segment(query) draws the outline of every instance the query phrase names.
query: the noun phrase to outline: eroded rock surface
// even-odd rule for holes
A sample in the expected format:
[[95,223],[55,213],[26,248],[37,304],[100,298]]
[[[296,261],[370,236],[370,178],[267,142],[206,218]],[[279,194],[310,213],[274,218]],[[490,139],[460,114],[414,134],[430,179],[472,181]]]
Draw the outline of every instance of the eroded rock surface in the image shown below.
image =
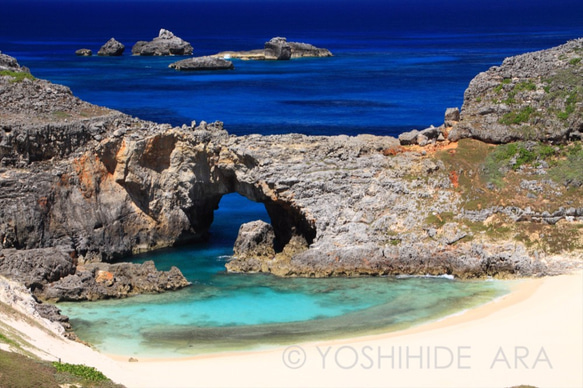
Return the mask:
[[334,55],[327,49],[316,47],[310,44],[297,42],[288,42],[286,38],[282,37],[274,37],[264,44],[264,48],[246,51],[227,51],[219,53],[213,56],[227,59],[234,58],[246,60],[286,60],[305,57],[330,57]]
[[551,49],[529,53],[505,59],[500,66],[495,66],[475,77],[465,92],[460,124],[453,130],[451,139],[456,140],[469,137],[492,143],[505,143],[516,140],[534,140],[564,142],[574,138],[579,140],[583,135],[583,39],[578,39]]
[[193,48],[191,44],[179,37],[175,36],[172,32],[165,29],[161,29],[158,36],[151,41],[138,41],[132,48],[132,55],[153,56],[184,55],[191,55],[193,52]]
[[227,70],[234,69],[234,66],[232,62],[219,57],[207,56],[202,57],[190,58],[175,62],[168,66],[177,70],[189,71],[208,70]]
[[125,49],[125,46],[114,38],[112,38],[104,44],[100,49],[98,52],[99,57],[100,56],[122,56]]
[[[51,283],[46,289],[60,289],[72,298],[79,284],[96,282],[98,289],[113,280],[103,272],[116,272],[98,265],[136,253],[207,239],[214,212],[224,194],[236,192],[254,201],[263,203],[272,221],[273,245],[267,231],[253,244],[241,244],[227,268],[233,271],[262,271],[284,276],[316,276],[378,274],[452,274],[460,277],[534,275],[560,272],[581,264],[581,236],[576,234],[583,212],[581,197],[559,187],[552,188],[553,201],[529,201],[520,185],[509,185],[508,192],[484,184],[479,178],[490,146],[481,143],[436,141],[458,116],[450,111],[443,127],[431,127],[421,132],[428,141],[423,149],[417,145],[403,146],[396,138],[365,135],[355,136],[253,135],[237,137],[229,135],[220,122],[178,127],[144,121],[79,101],[67,89],[44,81],[25,79],[16,83],[9,77],[0,77],[0,100],[2,127],[0,131],[0,241],[2,250],[59,249],[77,261],[76,273]],[[550,252],[535,244],[550,231],[559,237],[575,233],[569,251],[559,241]],[[539,230],[537,222],[556,216],[550,224]],[[520,180],[528,180],[530,171],[517,171]],[[496,234],[505,228],[518,231],[514,234]],[[527,183],[525,188],[538,187],[539,183]],[[575,209],[557,213],[560,207]],[[501,225],[491,233],[490,225]]]

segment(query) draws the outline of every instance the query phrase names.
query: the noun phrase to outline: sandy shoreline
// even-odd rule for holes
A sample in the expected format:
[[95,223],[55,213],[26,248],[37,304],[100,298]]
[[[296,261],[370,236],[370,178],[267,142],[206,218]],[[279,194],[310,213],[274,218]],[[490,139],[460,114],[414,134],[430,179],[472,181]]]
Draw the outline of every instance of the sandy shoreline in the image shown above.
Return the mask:
[[115,381],[131,387],[359,387],[508,387],[525,383],[539,387],[582,387],[583,381],[583,271],[572,274],[538,279],[526,279],[518,283],[511,293],[494,301],[463,313],[401,331],[348,339],[307,343],[261,351],[199,356],[187,359],[143,360],[133,362],[117,357],[108,357],[80,344],[64,340],[18,319],[1,316],[2,322],[21,332],[33,346],[44,351],[41,355],[48,359],[61,358],[63,362],[81,363],[96,367]]

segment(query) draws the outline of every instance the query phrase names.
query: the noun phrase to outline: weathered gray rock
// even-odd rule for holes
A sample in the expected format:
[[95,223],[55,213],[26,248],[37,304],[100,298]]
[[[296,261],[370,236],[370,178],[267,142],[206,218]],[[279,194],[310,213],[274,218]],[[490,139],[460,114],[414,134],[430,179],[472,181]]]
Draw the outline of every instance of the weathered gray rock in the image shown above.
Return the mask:
[[277,60],[289,60],[292,54],[291,47],[287,42],[286,38],[276,37],[265,43],[264,48],[266,53],[266,57],[272,57]]
[[84,48],[74,51],[77,56],[92,56],[93,54],[92,50]]
[[177,70],[191,71],[198,70],[227,70],[234,69],[234,66],[232,62],[219,57],[209,56],[200,57],[190,58],[175,62],[168,66]]
[[0,53],[0,70],[2,70],[21,71],[21,67],[20,66],[15,58],[5,54]]
[[165,29],[161,29],[158,36],[151,41],[139,41],[132,47],[132,55],[153,56],[186,55],[192,55],[193,51],[192,45],[188,42],[176,36],[171,32]]
[[147,293],[157,293],[175,290],[191,285],[176,267],[172,267],[169,271],[158,271],[151,260],[142,264],[123,263],[115,264],[98,263],[86,265],[78,268],[76,272],[49,284],[36,293],[42,299],[56,302],[65,301],[97,300],[107,298],[121,298],[133,295]]
[[43,248],[39,249],[30,249],[26,250],[6,249],[0,250],[0,274],[13,279],[21,281],[26,286],[33,289],[40,288],[47,284],[58,280],[63,277],[75,272],[75,264],[69,253],[57,248]]
[[444,124],[447,128],[452,127],[457,124],[460,120],[460,113],[459,108],[455,107],[456,108],[447,108],[444,117]]
[[501,66],[492,67],[488,71],[478,74],[471,82],[465,93],[460,122],[451,132],[450,141],[469,137],[492,143],[504,143],[516,140],[534,140],[564,142],[572,138],[580,138],[583,131],[583,93],[580,88],[583,77],[583,63],[580,58],[583,47],[583,39],[577,39],[558,47],[508,58],[504,60]]
[[113,38],[112,38],[104,44],[100,49],[98,52],[99,57],[100,56],[122,56],[125,49],[124,45]]
[[265,257],[269,259],[275,257],[275,234],[272,225],[260,220],[251,222],[241,225],[238,235],[234,245],[234,256],[244,255],[248,255],[256,257]]
[[234,58],[246,60],[286,60],[305,57],[330,57],[334,55],[327,49],[316,47],[310,44],[297,42],[288,42],[286,38],[282,37],[276,37],[265,43],[263,49],[259,49],[244,51],[223,51],[213,56],[228,59]]
[[411,131],[402,133],[398,136],[398,139],[401,145],[410,145],[417,144],[418,140],[419,131],[415,129]]

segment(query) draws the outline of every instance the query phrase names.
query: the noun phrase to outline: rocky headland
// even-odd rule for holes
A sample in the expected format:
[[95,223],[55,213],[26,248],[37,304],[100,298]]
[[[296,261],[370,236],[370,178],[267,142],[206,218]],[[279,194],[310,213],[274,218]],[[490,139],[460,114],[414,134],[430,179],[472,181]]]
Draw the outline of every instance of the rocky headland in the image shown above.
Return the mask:
[[174,289],[188,285],[177,268],[161,274],[151,265],[109,264],[137,253],[205,240],[221,196],[235,192],[265,205],[272,224],[257,222],[242,226],[228,271],[268,272],[281,276],[344,276],[410,274],[449,274],[463,278],[483,277],[536,276],[561,273],[583,265],[583,191],[582,102],[581,77],[583,40],[575,40],[557,48],[514,57],[476,77],[466,92],[462,111],[448,110],[443,124],[400,138],[374,136],[230,135],[220,122],[173,126],[145,121],[79,100],[65,87],[35,78],[10,57],[0,54],[0,273],[24,282],[40,299],[57,300],[95,299]]
[[274,37],[264,44],[264,48],[245,51],[226,51],[215,54],[216,57],[228,59],[255,60],[286,60],[305,57],[330,57],[334,55],[327,49],[316,47],[310,44],[298,42],[288,42],[285,37]]

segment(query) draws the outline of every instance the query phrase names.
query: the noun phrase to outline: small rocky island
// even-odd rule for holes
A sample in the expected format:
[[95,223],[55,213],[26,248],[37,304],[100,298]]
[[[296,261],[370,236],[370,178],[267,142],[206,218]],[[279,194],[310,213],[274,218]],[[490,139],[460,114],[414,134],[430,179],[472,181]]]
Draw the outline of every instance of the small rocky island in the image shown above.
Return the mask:
[[179,55],[181,56],[192,55],[193,51],[192,45],[179,37],[175,36],[172,32],[165,29],[161,29],[158,36],[150,41],[138,41],[132,48],[132,55],[151,56],[166,56]]
[[199,70],[229,70],[234,69],[234,65],[232,62],[219,57],[209,56],[199,57],[189,58],[175,62],[169,65],[169,67],[178,70],[190,71]]
[[318,48],[310,44],[295,42],[288,42],[286,38],[282,37],[273,37],[270,41],[266,42],[263,49],[258,49],[247,51],[225,51],[214,55],[221,58],[230,59],[255,60],[286,60],[305,57],[330,57],[334,55],[327,49],[322,48]]
[[513,57],[477,76],[465,92],[462,110],[448,109],[443,125],[403,135],[400,139],[379,136],[229,135],[220,122],[177,127],[142,120],[79,100],[66,87],[35,78],[12,57],[0,55],[0,273],[23,282],[39,298],[49,300],[95,299],[174,289],[188,285],[177,268],[161,274],[151,265],[110,264],[137,253],[205,240],[222,195],[235,192],[264,205],[272,222],[243,224],[228,271],[268,272],[281,276],[347,276],[413,274],[448,274],[462,278],[533,276],[556,274],[583,266],[583,73],[583,38],[555,48]]

